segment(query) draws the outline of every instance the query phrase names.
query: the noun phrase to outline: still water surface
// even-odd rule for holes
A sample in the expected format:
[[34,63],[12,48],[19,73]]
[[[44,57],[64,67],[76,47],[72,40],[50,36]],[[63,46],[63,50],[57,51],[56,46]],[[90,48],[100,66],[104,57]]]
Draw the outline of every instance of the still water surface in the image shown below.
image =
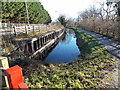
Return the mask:
[[73,30],[68,29],[67,31],[66,29],[66,34],[64,38],[65,39],[60,40],[60,41],[57,45],[52,51],[45,59],[44,62],[47,63],[60,64],[74,62],[78,57],[78,56],[80,53],[79,49],[76,43],[76,39],[75,34]]

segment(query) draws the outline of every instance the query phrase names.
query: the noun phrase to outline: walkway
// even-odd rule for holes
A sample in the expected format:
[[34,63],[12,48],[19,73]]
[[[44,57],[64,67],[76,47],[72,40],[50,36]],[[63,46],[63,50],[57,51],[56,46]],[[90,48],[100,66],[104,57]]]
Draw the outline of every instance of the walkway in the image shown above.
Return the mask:
[[[119,83],[120,79],[119,74],[120,71],[118,67],[120,66],[120,43],[116,42],[118,41],[114,41],[110,39],[108,39],[108,38],[98,34],[91,32],[81,29],[80,30],[90,35],[100,42],[108,51],[113,57],[115,60],[116,58],[116,66],[112,72],[111,71],[109,77],[112,79],[110,83],[109,81],[109,84],[106,85],[110,87],[118,88],[120,85],[119,86],[120,82]],[[102,81],[105,82],[105,81],[106,80]]]
[[113,40],[106,38],[108,37],[102,37],[104,36],[91,32],[81,29],[83,30],[80,30],[92,36],[102,44],[103,44],[108,51],[110,53],[115,57],[118,59],[120,59],[120,43],[116,42],[118,41],[113,41]]

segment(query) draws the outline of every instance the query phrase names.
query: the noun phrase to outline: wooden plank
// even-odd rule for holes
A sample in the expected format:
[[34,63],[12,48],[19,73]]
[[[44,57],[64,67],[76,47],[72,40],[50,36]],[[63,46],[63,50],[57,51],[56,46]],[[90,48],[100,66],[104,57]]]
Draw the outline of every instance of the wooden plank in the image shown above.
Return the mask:
[[55,42],[56,42],[57,39],[61,37],[64,33],[63,31],[59,36],[54,39],[53,39],[45,45],[38,50],[33,53],[30,57],[30,58],[33,57],[38,53],[42,53],[46,48],[46,47],[50,46]]
[[[0,85],[2,85],[2,89],[4,89],[4,88],[9,88],[9,85],[8,85],[8,79],[5,72],[4,72],[4,69],[6,69],[9,68],[8,60],[7,57],[0,57],[0,78],[1,80],[0,80],[1,82],[0,82]],[[2,77],[2,78],[1,78]],[[1,87],[1,86],[0,87]]]

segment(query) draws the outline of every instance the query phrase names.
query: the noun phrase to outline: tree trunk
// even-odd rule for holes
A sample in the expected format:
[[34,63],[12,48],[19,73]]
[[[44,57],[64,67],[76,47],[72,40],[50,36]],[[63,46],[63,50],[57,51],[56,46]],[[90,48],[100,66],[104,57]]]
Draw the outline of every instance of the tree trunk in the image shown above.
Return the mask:
[[119,16],[118,25],[118,40],[120,43],[120,0],[118,3],[118,18]]

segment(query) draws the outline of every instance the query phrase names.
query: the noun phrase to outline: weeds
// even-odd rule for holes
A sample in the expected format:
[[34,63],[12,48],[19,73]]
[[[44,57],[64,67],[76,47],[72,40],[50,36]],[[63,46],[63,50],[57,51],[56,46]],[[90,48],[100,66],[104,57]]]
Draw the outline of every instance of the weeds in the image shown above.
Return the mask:
[[51,64],[47,65],[36,63],[37,64],[32,63],[32,67],[34,67],[34,69],[31,68],[31,67],[28,69],[32,71],[28,74],[25,74],[25,82],[29,88],[98,88],[100,83],[102,82],[100,81],[104,78],[105,74],[104,70],[109,68],[110,67],[115,64],[114,58],[113,60],[112,58],[111,60],[110,55],[102,45],[91,36],[90,36],[83,32],[75,28],[73,28],[75,32],[77,39],[77,44],[81,51],[81,55],[79,59],[76,62],[67,64]]

